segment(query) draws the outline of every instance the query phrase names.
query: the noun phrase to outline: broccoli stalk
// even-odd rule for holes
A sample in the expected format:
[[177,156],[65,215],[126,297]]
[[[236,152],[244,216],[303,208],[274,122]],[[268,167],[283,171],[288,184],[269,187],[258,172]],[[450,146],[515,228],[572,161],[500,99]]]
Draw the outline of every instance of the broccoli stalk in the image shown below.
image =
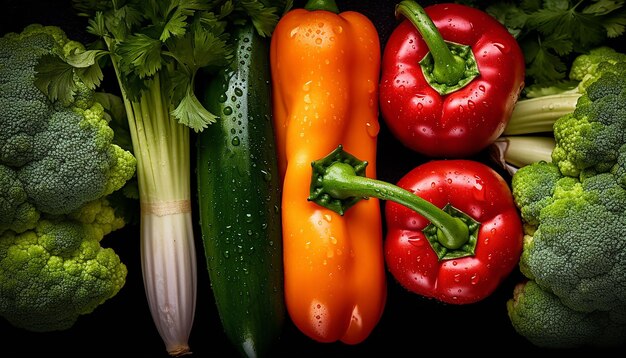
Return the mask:
[[620,62],[626,61],[626,55],[606,46],[602,46],[580,55],[574,59],[569,75],[569,81],[555,83],[551,86],[532,86],[524,90],[525,97],[518,101],[501,136],[489,149],[491,158],[498,164],[512,174],[520,167],[540,160],[551,161],[552,157],[551,153],[554,146],[554,127],[558,120],[574,113],[578,105],[579,99],[585,95],[589,86],[601,77],[605,73],[614,71],[613,66]]
[[508,123],[503,132],[504,136],[524,135],[536,133],[544,133],[553,131],[554,122],[559,118],[574,111],[577,102],[582,94],[576,90],[568,90],[568,91],[519,100],[515,106]]
[[488,148],[490,157],[495,162],[505,169],[508,173],[512,175],[520,168],[535,162],[542,161],[551,161],[551,154],[555,147],[555,142],[554,137],[537,135],[522,135],[520,136],[501,136]]

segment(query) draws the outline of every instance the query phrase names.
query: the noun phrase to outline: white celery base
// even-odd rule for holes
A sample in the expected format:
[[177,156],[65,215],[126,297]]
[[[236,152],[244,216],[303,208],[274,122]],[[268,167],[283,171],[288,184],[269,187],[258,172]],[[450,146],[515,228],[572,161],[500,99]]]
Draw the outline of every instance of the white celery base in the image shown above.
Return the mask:
[[188,340],[193,323],[196,301],[197,271],[191,212],[160,215],[152,213],[143,213],[141,223],[141,251],[144,285],[152,317],[170,355],[175,356],[181,355],[189,352]]

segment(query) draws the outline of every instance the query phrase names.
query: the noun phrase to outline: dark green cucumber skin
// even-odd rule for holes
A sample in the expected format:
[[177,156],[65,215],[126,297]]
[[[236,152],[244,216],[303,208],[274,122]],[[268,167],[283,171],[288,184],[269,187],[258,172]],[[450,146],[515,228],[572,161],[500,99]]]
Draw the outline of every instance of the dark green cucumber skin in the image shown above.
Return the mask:
[[282,236],[280,206],[281,191],[272,123],[271,94],[269,58],[269,39],[260,37],[251,25],[233,30],[235,57],[230,67],[211,79],[203,94],[203,103],[209,111],[220,117],[197,136],[197,180],[200,226],[209,277],[217,308],[225,333],[243,356],[267,356],[281,334],[286,316],[283,285]]

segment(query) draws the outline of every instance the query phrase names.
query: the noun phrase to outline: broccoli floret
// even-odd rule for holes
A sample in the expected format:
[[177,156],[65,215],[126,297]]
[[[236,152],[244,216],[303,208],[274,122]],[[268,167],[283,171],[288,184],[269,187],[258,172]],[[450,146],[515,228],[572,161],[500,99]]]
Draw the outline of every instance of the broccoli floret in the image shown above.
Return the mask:
[[516,285],[513,298],[507,302],[507,311],[516,331],[537,346],[556,348],[570,348],[580,346],[613,346],[622,344],[626,335],[626,322],[624,313],[602,311],[584,312],[574,310],[564,305],[557,296],[542,288],[533,280]]
[[[101,246],[101,240],[108,234],[125,226],[127,222],[122,215],[126,203],[117,195],[128,182],[135,178],[136,160],[132,153],[115,144],[114,132],[108,123],[110,116],[92,88],[75,78],[71,93],[45,93],[46,88],[37,79],[41,59],[47,55],[62,56],[76,50],[84,49],[80,43],[69,40],[59,27],[30,25],[20,33],[9,33],[0,38],[0,315],[16,326],[35,331],[63,330],[72,326],[79,316],[90,313],[98,306],[118,293],[125,283],[127,269],[113,249]],[[115,195],[115,210],[109,200]]]
[[40,217],[39,211],[31,204],[27,200],[27,194],[22,183],[17,177],[17,173],[9,167],[0,165],[0,233],[10,229],[17,232],[21,232],[26,230],[35,226]]
[[578,91],[581,93],[585,93],[588,85],[594,82],[598,77],[598,76],[606,71],[610,71],[612,66],[619,62],[626,62],[626,54],[618,52],[613,48],[606,46],[602,46],[591,50],[587,53],[577,56],[574,60],[570,69],[569,78],[574,81],[578,81]]
[[100,242],[105,235],[124,226],[124,221],[115,215],[113,209],[104,198],[91,203],[70,218],[66,217],[61,220],[40,220],[35,228],[18,234],[12,231],[6,231],[0,238],[0,315],[6,318],[11,324],[28,330],[41,332],[67,329],[73,325],[80,315],[91,313],[95,308],[118,293],[125,283],[127,269],[113,249],[101,247]]
[[541,209],[547,205],[551,200],[557,182],[562,176],[557,167],[546,162],[542,162],[541,165],[528,166],[524,166],[519,169],[512,178],[512,188],[514,196],[522,218],[526,223],[537,226]]
[[615,165],[620,148],[626,139],[626,84],[626,62],[619,62],[603,72],[601,76],[587,88],[587,92],[580,98],[574,111],[558,119],[554,125],[554,136],[556,146],[552,154],[552,161],[557,164],[564,175],[577,176],[584,170],[591,169],[597,172],[605,172],[609,170]]
[[46,94],[39,89],[36,78],[38,62],[45,55],[62,55],[77,49],[85,49],[78,42],[70,41],[60,28],[52,26],[30,25],[20,33],[9,33],[0,38],[0,166],[0,188],[3,217],[0,228],[22,231],[32,227],[32,220],[24,220],[14,225],[10,220],[20,220],[21,212],[28,211],[30,219],[35,217],[31,211],[33,207],[41,213],[58,215],[72,212],[88,202],[109,194],[121,188],[135,173],[136,160],[132,154],[113,143],[114,134],[107,121],[103,107],[96,99],[94,90],[76,80],[78,88],[69,100],[52,102]]
[[[526,288],[525,302],[509,302],[509,315],[516,330],[538,345],[550,347],[572,347],[589,344],[599,344],[604,341],[596,341],[598,335],[606,336],[609,330],[614,335],[605,344],[622,344],[626,342],[626,259],[626,188],[622,186],[626,155],[620,155],[618,160],[608,172],[587,171],[577,177],[565,176],[554,163],[537,162],[521,168],[513,176],[511,184],[516,205],[520,208],[526,231],[519,269],[530,281]],[[579,322],[578,327],[570,327],[572,322]]]

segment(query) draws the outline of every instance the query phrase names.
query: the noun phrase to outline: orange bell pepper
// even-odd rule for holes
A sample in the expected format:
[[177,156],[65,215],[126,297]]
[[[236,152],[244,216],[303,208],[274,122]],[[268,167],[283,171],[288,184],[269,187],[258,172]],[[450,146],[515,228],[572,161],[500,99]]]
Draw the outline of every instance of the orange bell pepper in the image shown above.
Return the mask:
[[270,57],[273,92],[273,115],[280,174],[283,180],[282,215],[286,305],[291,319],[301,332],[319,342],[343,341],[348,344],[357,344],[366,339],[380,319],[386,302],[387,292],[382,239],[382,217],[378,199],[362,200],[341,216],[308,200],[312,171],[312,162],[325,156],[340,144],[348,151],[367,161],[366,176],[376,177],[376,146],[379,129],[378,114],[378,83],[380,68],[380,46],[378,33],[372,22],[363,14],[353,11],[339,13],[334,0],[308,1],[304,9],[292,9],[281,18],[272,36]]

